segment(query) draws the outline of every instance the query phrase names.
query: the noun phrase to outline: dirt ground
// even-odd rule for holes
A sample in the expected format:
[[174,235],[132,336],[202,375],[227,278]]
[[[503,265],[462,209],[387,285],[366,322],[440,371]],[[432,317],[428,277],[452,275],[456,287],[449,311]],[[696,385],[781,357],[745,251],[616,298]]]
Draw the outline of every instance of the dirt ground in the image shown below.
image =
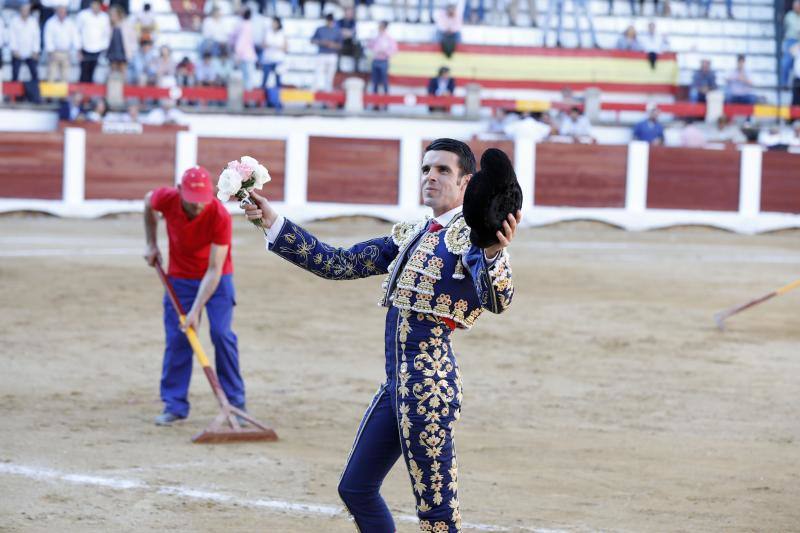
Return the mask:
[[[712,313],[771,290],[800,276],[799,232],[744,236],[695,227],[635,234],[587,222],[521,230],[511,249],[516,295],[510,311],[498,317],[485,313],[473,330],[454,335],[464,382],[463,415],[458,427],[460,498],[467,531],[745,531],[800,532],[800,290],[731,319],[724,335],[713,328]],[[381,278],[330,283],[307,274],[265,251],[262,238],[242,218],[235,221],[234,259],[238,304],[235,320],[250,412],[276,427],[280,442],[212,446],[194,445],[188,439],[214,416],[215,404],[201,372],[195,367],[192,417],[171,428],[155,428],[163,337],[160,282],[142,260],[142,224],[139,216],[87,221],[11,215],[0,219],[0,531],[220,531],[335,532],[356,530],[340,506],[335,486],[362,413],[382,378],[383,310],[375,305]],[[368,219],[343,219],[310,224],[309,229],[333,243],[344,244],[386,232],[389,225]],[[398,517],[399,532],[416,531],[409,481],[401,463],[385,482],[384,495]]]

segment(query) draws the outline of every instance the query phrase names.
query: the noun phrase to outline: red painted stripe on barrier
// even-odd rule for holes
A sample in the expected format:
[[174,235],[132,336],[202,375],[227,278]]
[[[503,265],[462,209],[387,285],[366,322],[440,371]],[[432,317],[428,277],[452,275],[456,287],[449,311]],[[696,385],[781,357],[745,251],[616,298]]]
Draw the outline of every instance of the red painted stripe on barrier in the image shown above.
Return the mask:
[[[644,60],[648,56],[644,53],[640,52],[617,50],[583,49],[565,49],[536,47],[459,44],[456,49],[456,53],[469,53],[473,54],[529,56],[570,57],[603,57]],[[400,43],[398,47],[400,51],[411,52],[430,52],[441,53],[441,48],[438,44],[432,43],[419,44],[415,43]],[[663,60],[675,60],[677,56],[675,52],[666,52],[658,56]]]

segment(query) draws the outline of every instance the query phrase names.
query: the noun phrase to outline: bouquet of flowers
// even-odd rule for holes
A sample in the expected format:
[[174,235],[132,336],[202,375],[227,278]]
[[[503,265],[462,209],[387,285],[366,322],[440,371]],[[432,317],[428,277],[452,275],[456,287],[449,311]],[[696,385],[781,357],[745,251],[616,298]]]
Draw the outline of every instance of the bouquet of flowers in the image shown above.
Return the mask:
[[[228,201],[232,196],[240,200],[240,205],[253,204],[249,197],[249,192],[255,189],[261,190],[264,185],[271,180],[268,170],[255,159],[249,156],[242,156],[239,161],[230,161],[219,177],[217,185],[217,197],[222,201]],[[260,226],[260,221],[252,221],[255,225]]]

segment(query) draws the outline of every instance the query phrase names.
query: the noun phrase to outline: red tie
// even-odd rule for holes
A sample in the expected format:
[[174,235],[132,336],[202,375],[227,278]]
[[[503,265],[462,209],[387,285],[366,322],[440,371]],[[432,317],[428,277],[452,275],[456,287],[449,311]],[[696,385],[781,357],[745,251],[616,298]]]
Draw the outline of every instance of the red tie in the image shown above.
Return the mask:
[[444,227],[440,224],[434,219],[430,225],[428,229],[428,232],[432,233],[440,230]]

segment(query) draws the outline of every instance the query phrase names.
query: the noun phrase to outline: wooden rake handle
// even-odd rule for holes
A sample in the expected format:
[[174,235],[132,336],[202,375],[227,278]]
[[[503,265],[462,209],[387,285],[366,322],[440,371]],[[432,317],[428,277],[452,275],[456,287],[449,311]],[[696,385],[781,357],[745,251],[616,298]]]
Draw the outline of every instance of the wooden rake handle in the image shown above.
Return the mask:
[[744,303],[718,313],[714,317],[718,329],[724,330],[724,321],[728,318],[738,313],[762,303],[774,297],[782,295],[796,288],[800,287],[800,279],[799,279],[784,286],[764,295]]

